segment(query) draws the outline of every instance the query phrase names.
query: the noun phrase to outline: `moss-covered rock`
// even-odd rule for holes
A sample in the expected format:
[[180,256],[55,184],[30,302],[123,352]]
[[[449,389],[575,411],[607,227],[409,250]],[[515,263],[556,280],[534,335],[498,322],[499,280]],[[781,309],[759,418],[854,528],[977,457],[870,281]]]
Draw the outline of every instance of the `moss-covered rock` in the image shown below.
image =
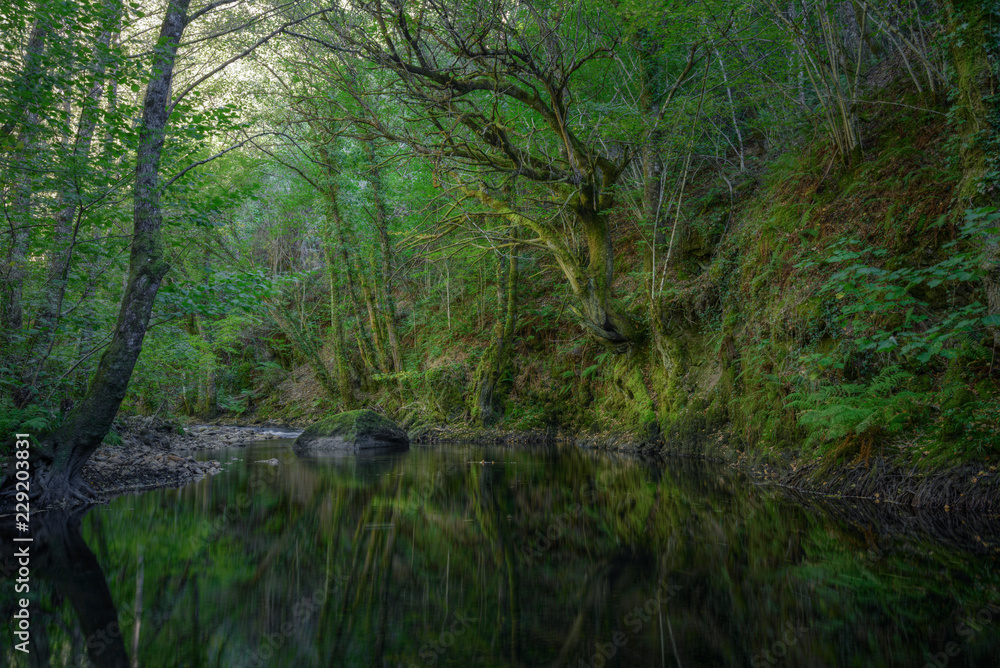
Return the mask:
[[297,453],[317,451],[335,451],[347,453],[397,452],[408,450],[409,440],[405,431],[388,419],[370,410],[356,410],[329,416],[309,426],[294,442],[293,448]]

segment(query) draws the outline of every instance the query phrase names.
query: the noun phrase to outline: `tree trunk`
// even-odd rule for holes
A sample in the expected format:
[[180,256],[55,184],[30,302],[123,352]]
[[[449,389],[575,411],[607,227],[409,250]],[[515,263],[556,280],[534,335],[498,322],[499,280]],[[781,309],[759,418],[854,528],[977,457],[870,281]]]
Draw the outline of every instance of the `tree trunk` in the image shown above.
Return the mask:
[[370,371],[375,368],[374,348],[364,324],[363,311],[360,304],[351,254],[348,250],[348,244],[353,242],[353,236],[339,209],[339,188],[336,182],[337,172],[335,159],[325,146],[318,149],[322,162],[327,168],[327,181],[324,187],[327,207],[323,232],[323,246],[330,283],[331,317],[338,381],[346,407],[353,404],[353,393],[350,389],[347,354],[345,317],[349,310],[355,318],[356,324],[353,332],[364,364],[358,373],[363,376],[361,386],[367,388],[370,384]]
[[[503,415],[505,398],[497,391],[501,380],[510,369],[510,355],[516,323],[517,287],[519,276],[517,248],[512,246],[509,257],[498,257],[497,274],[497,294],[498,302],[497,315],[493,338],[484,353],[474,374],[472,398],[470,409],[473,420],[488,427]],[[513,227],[512,234],[513,240],[517,240],[517,230]]]
[[[15,177],[16,181],[12,186],[10,226],[11,239],[8,251],[7,271],[3,285],[2,305],[3,319],[0,328],[5,350],[10,357],[17,350],[17,362],[11,362],[11,366],[23,364],[23,341],[20,337],[23,324],[23,287],[27,272],[27,259],[32,218],[31,206],[32,178],[29,173],[34,133],[31,126],[37,122],[34,115],[29,112],[27,122],[18,135],[18,142],[25,148],[17,161],[19,166],[28,167]],[[17,405],[23,405],[26,397],[16,400]]]
[[[4,180],[4,198],[11,202],[10,227],[10,240],[5,264],[4,280],[0,282],[0,347],[9,357],[23,324],[22,290],[25,277],[30,226],[31,181],[29,164],[39,119],[32,110],[42,92],[37,88],[44,80],[42,58],[47,40],[51,32],[51,20],[41,15],[36,21],[27,44],[24,64],[19,81],[20,107],[10,113],[8,122],[0,129],[0,137],[5,137],[16,130],[18,134],[19,156],[11,173]],[[46,11],[39,6],[39,15]]]
[[611,293],[614,260],[613,249],[605,213],[607,205],[594,210],[588,198],[581,196],[581,202],[574,210],[575,216],[585,235],[588,252],[587,265],[583,265],[576,252],[569,248],[562,233],[543,221],[531,218],[516,211],[507,204],[483,191],[459,185],[459,190],[488,206],[497,214],[512,223],[532,230],[547,247],[568,280],[571,288],[579,303],[572,308],[574,315],[587,332],[605,346],[626,347],[642,340],[643,333],[637,323],[614,304]]
[[[54,246],[49,258],[47,284],[43,303],[36,318],[36,332],[28,349],[26,358],[34,368],[30,383],[34,384],[52,349],[65,295],[69,271],[79,231],[80,220],[81,194],[79,185],[88,162],[99,113],[99,101],[103,93],[104,77],[111,57],[106,52],[97,61],[94,73],[95,84],[85,100],[81,111],[76,134],[63,180],[53,234]],[[113,32],[120,21],[121,3],[116,3],[110,9],[105,30],[98,39],[98,43],[107,50]]]
[[612,302],[611,293],[613,274],[614,257],[607,217],[603,213],[580,207],[576,213],[582,224],[588,250],[588,264],[576,281],[570,278],[580,303],[579,309],[575,309],[582,325],[601,342],[610,345],[629,345],[636,342],[640,337],[639,329],[630,317],[620,312]]
[[375,219],[380,249],[380,280],[375,281],[378,300],[387,336],[392,359],[393,371],[398,374],[403,371],[402,357],[396,321],[396,310],[392,291],[393,251],[388,232],[389,221],[385,206],[381,174],[378,164],[374,141],[365,142],[369,162],[375,212]]
[[382,319],[378,317],[379,309],[376,305],[375,289],[372,284],[377,282],[373,277],[361,275],[361,287],[364,298],[372,340],[377,357],[378,371],[385,373],[390,372],[389,352],[387,350]]
[[343,282],[337,267],[337,258],[335,233],[340,215],[336,187],[331,183],[326,193],[327,203],[323,243],[329,283],[331,328],[334,363],[339,397],[345,410],[352,406],[354,402],[346,353],[346,340],[344,324]]
[[343,305],[340,295],[341,286],[333,264],[333,258],[332,253],[326,253],[329,279],[331,328],[334,364],[337,390],[343,409],[348,409],[353,405],[354,399],[350,381],[350,375],[346,352],[347,345],[343,320]]
[[370,385],[370,378],[372,370],[377,370],[376,355],[374,346],[365,323],[364,312],[358,290],[356,271],[352,255],[357,252],[357,247],[352,230],[349,224],[340,214],[338,206],[334,220],[336,224],[337,241],[336,245],[340,264],[345,277],[351,312],[355,320],[354,334],[363,363],[363,374],[361,385],[367,389]]
[[45,438],[37,451],[44,470],[37,469],[32,491],[41,493],[43,503],[68,500],[89,501],[92,495],[80,478],[81,469],[108,432],[125,395],[130,377],[140,352],[154,301],[160,284],[169,267],[163,256],[162,223],[159,187],[159,169],[168,117],[167,106],[178,45],[186,24],[186,15],[190,0],[171,0],[166,9],[153,59],[150,77],[145,96],[142,122],[140,128],[133,199],[134,203],[133,230],[128,278],[112,340],[100,361],[95,376],[86,395],[55,432]]

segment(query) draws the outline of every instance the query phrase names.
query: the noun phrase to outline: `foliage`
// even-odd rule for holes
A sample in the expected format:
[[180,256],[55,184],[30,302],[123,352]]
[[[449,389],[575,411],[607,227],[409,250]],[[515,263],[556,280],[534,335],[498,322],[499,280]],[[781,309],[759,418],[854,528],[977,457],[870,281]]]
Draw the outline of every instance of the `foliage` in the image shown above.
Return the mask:
[[899,433],[918,415],[920,402],[926,399],[926,394],[906,389],[914,380],[914,375],[897,365],[884,368],[870,382],[823,384],[811,391],[790,394],[787,398],[787,406],[798,411],[800,423],[810,431],[806,446],[834,443],[848,445],[857,440],[869,440],[867,453],[871,453],[871,441]]
[[[961,354],[960,346],[963,342],[980,340],[989,328],[1000,326],[1000,315],[989,313],[985,304],[967,299],[973,283],[982,280],[985,239],[998,233],[997,222],[1000,216],[993,208],[966,211],[962,239],[943,244],[939,252],[947,258],[928,267],[903,266],[893,269],[869,265],[858,261],[868,257],[885,261],[889,253],[888,249],[871,246],[859,249],[860,242],[853,239],[842,240],[833,245],[826,263],[844,267],[834,273],[819,293],[840,303],[833,325],[838,332],[850,332],[854,349],[861,353],[894,354],[926,365],[936,358],[952,359]],[[845,359],[834,360],[829,353],[812,356],[810,361],[840,369],[844,369]],[[811,260],[795,266],[805,269],[815,265]],[[926,296],[922,299],[917,296],[918,290]]]
[[[923,430],[948,443],[974,438],[989,447],[992,397],[997,311],[986,296],[999,215],[973,208],[954,226],[972,191],[962,188],[976,161],[976,205],[994,196],[997,100],[965,98],[997,68],[994,47],[968,48],[972,34],[993,34],[995,1],[953,23],[943,3],[837,5],[833,3],[660,2],[499,4],[477,0],[440,4],[412,14],[405,3],[346,3],[314,17],[306,5],[222,6],[192,24],[182,47],[162,159],[164,251],[170,266],[123,406],[126,411],[307,419],[327,409],[368,406],[409,415],[418,423],[466,421],[478,368],[494,359],[504,427],[593,429],[701,437],[721,425],[753,447],[837,446]],[[129,271],[131,205],[126,200],[139,134],[137,124],[160,4],[18,3],[19,11],[1,11],[0,178],[8,223],[0,237],[4,426],[52,427],[84,393],[115,326]],[[521,266],[506,359],[490,354],[504,306],[502,267],[514,257]],[[46,10],[56,24],[74,26],[74,39],[31,41],[45,26]],[[198,81],[249,45],[259,53]]]
[[[967,211],[961,239],[942,244],[941,251],[947,258],[927,267],[916,267],[893,260],[896,268],[873,266],[859,260],[870,258],[886,262],[888,250],[872,246],[858,250],[859,242],[851,238],[834,243],[826,263],[837,268],[818,292],[836,306],[829,323],[838,340],[837,346],[801,357],[813,380],[802,381],[803,388],[785,398],[788,407],[799,411],[799,422],[809,431],[808,444],[840,442],[839,452],[859,440],[866,442],[866,456],[870,455],[872,441],[880,442],[929,417],[929,407],[937,397],[927,386],[916,390],[916,373],[925,373],[934,361],[963,364],[978,358],[984,336],[1000,319],[979,302],[968,299],[972,286],[981,280],[984,254],[983,239],[996,234],[999,216],[992,208]],[[947,422],[965,419],[965,415],[976,408],[971,403],[961,406],[961,418],[951,407],[944,417]],[[818,264],[809,260],[796,266],[806,270]]]
[[6,435],[0,442],[5,448],[4,455],[8,454],[5,446],[12,445],[13,441],[7,439],[16,433],[28,433],[35,437],[44,434],[58,424],[58,417],[41,407],[34,405],[20,409],[14,408],[5,402],[0,405],[0,434]]

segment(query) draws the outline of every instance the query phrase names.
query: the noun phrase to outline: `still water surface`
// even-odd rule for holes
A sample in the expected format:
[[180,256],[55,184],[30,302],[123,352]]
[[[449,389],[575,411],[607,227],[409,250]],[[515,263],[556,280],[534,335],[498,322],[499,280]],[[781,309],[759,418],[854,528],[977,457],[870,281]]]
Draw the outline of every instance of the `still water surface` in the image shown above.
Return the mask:
[[[658,463],[564,448],[504,449],[460,444],[413,448],[407,454],[372,458],[297,458],[286,441],[271,441],[242,449],[200,453],[227,462],[225,473],[184,488],[124,496],[87,512],[69,532],[41,568],[36,624],[44,624],[48,663],[156,666],[683,666],[1000,666],[1000,575],[997,571],[997,525],[989,519],[915,516],[874,504],[823,505],[751,483],[721,466],[676,459]],[[0,663],[20,662],[6,647]]]

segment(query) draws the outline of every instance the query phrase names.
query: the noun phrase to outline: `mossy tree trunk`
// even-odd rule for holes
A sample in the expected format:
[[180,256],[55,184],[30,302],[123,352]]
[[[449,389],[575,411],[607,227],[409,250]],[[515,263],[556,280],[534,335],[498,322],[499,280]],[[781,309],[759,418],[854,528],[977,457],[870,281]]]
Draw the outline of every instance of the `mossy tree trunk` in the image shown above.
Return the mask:
[[493,336],[482,356],[474,374],[470,410],[473,420],[488,427],[503,415],[505,398],[500,390],[502,379],[510,372],[511,360],[511,351],[517,317],[517,286],[519,275],[516,243],[517,233],[515,227],[512,233],[512,243],[509,255],[499,255],[497,266],[497,313]]
[[361,277],[361,287],[364,298],[368,322],[370,328],[372,341],[376,356],[377,370],[385,374],[390,370],[389,353],[386,344],[383,320],[377,316],[378,309],[374,293],[376,289],[373,284],[378,281],[375,277],[365,272]]
[[[991,91],[996,87],[995,74],[991,68],[990,59],[1000,54],[1000,46],[990,41],[990,17],[982,3],[948,0],[945,4],[951,38],[951,54],[956,77],[955,113],[962,141],[961,152],[963,177],[958,187],[958,201],[970,206],[996,206],[1000,197],[1000,183],[987,183],[990,158],[984,146],[997,146],[999,129],[996,125],[1000,110],[991,107]],[[984,241],[983,256],[983,281],[990,315],[1000,315],[1000,238],[990,234]],[[992,335],[994,347],[1000,347],[1000,327],[992,327]],[[1000,162],[1000,155],[992,160]]]
[[571,240],[548,221],[524,215],[482,189],[477,190],[464,186],[457,187],[464,195],[477,199],[511,224],[527,228],[538,235],[538,240],[552,255],[566,278],[577,301],[571,310],[579,323],[598,342],[609,346],[627,347],[642,341],[644,333],[637,323],[617,304],[613,294],[614,262],[614,250],[606,212],[611,208],[611,192],[619,175],[609,171],[603,178],[608,193],[597,196],[592,190],[582,189],[574,199],[572,210],[573,220],[585,240],[586,250],[584,259],[571,245]]
[[323,237],[324,255],[331,282],[331,324],[334,332],[337,363],[338,385],[345,389],[344,380],[347,376],[346,334],[348,317],[354,317],[354,326],[350,328],[357,343],[362,364],[356,368],[363,389],[371,386],[371,372],[377,370],[377,357],[372,339],[365,322],[365,310],[359,295],[360,260],[357,256],[358,247],[352,226],[342,215],[339,205],[338,169],[335,156],[325,146],[318,149],[319,156],[327,171],[326,180],[322,187],[327,207]]
[[379,308],[383,320],[394,372],[401,373],[403,369],[402,357],[396,320],[396,309],[393,293],[393,248],[389,235],[389,219],[385,205],[383,184],[374,141],[369,139],[365,144],[369,165],[370,180],[372,184],[374,205],[374,216],[379,242],[379,279],[375,281]]
[[343,281],[341,273],[337,267],[336,232],[340,215],[337,189],[333,179],[335,175],[331,169],[328,175],[329,182],[324,193],[326,200],[325,225],[323,231],[324,256],[327,269],[330,297],[331,341],[335,374],[335,387],[344,411],[353,406],[354,400],[347,357],[347,348],[344,322],[345,306],[343,298]]
[[580,220],[587,246],[587,262],[585,266],[563,267],[564,272],[571,270],[567,275],[579,301],[579,306],[573,309],[583,327],[593,336],[603,343],[619,346],[628,346],[640,341],[640,331],[634,320],[623,311],[613,298],[612,290],[614,275],[614,252],[608,218],[605,212],[590,208],[585,199],[577,209],[577,216]]
[[93,497],[80,477],[81,469],[108,432],[125,395],[130,377],[140,352],[151,312],[159,286],[169,267],[164,257],[160,200],[159,168],[167,123],[171,84],[178,45],[186,25],[189,0],[172,0],[167,6],[154,53],[150,77],[145,96],[137,150],[135,181],[133,189],[133,229],[128,277],[112,339],[100,360],[95,376],[82,400],[66,417],[60,427],[42,441],[35,451],[37,459],[32,491],[46,502],[59,502],[67,500],[88,500]]
[[345,279],[346,291],[350,312],[355,321],[355,326],[351,328],[354,334],[363,363],[363,371],[361,381],[363,387],[369,387],[371,373],[377,370],[377,354],[370,334],[365,324],[364,309],[359,293],[360,272],[355,263],[356,255],[358,251],[353,232],[346,220],[341,215],[337,214],[334,219],[336,226],[336,250],[339,267]]

